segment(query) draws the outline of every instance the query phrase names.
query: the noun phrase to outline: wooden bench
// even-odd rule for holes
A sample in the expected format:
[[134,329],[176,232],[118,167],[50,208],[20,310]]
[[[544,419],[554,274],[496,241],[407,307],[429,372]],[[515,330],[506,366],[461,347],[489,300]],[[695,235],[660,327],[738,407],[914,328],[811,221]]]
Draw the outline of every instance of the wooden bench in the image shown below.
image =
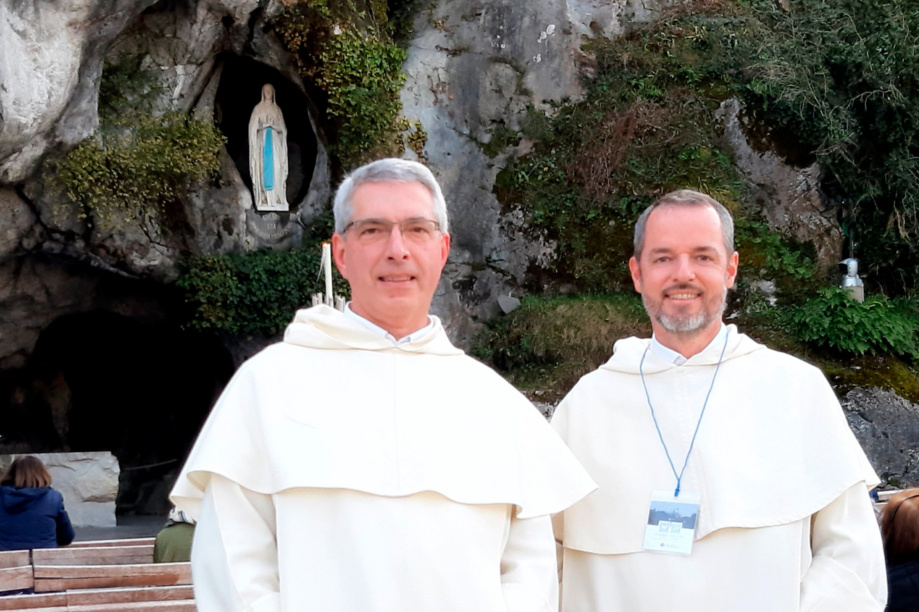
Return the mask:
[[23,550],[21,551],[0,551],[0,593],[4,592],[28,589],[33,587],[33,574],[31,564],[29,550]]
[[33,588],[34,594],[0,596],[0,611],[65,612],[161,611],[192,612],[196,610],[192,588],[190,563],[152,563],[154,538],[133,539],[80,542],[63,548],[0,552],[0,592]]
[[35,612],[63,611],[100,612],[108,610],[171,610],[185,612],[195,612],[192,588],[189,584],[180,586],[108,589],[93,589],[70,591],[63,593],[54,593],[0,597],[0,611],[24,610]]

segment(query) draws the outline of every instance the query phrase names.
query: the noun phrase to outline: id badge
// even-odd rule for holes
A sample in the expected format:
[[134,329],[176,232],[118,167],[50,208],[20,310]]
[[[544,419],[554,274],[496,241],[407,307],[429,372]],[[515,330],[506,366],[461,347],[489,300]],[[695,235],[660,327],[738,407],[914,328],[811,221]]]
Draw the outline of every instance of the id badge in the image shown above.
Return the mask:
[[673,491],[657,490],[652,492],[648,521],[646,528],[643,546],[644,550],[665,553],[687,555],[691,553],[700,505],[701,498],[699,494],[683,491],[678,498],[673,496]]

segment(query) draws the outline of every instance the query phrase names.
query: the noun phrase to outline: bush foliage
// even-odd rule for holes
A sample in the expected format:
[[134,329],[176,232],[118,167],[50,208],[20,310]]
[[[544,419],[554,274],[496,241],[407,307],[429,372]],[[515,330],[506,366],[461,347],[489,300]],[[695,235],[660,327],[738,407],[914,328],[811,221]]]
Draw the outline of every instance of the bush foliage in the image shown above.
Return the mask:
[[91,216],[97,222],[110,225],[120,218],[135,221],[147,227],[168,228],[168,208],[178,203],[192,182],[216,178],[220,165],[219,154],[226,140],[213,124],[192,119],[183,113],[172,112],[158,116],[138,114],[120,123],[118,129],[110,129],[82,142],[57,164],[57,178],[70,200],[80,205],[82,217]]
[[301,76],[309,83],[317,87],[321,94],[320,107],[332,132],[332,149],[344,166],[351,167],[374,158],[399,152],[401,124],[398,120],[401,109],[399,94],[404,78],[401,67],[407,56],[405,50],[393,43],[384,0],[368,0],[358,5],[355,0],[302,0],[285,8],[274,20],[274,27],[285,46],[294,54]]
[[157,112],[157,98],[162,92],[154,74],[142,68],[137,57],[126,56],[103,70],[100,87],[99,104],[100,125],[95,134],[81,142],[62,158],[50,164],[49,182],[60,187],[69,200],[79,206],[81,216],[110,227],[120,220],[136,222],[153,237],[181,224],[180,201],[194,182],[216,179],[220,166],[220,153],[226,140],[214,124],[177,111]]
[[882,295],[869,296],[863,303],[855,301],[846,290],[839,288],[828,288],[820,291],[818,296],[791,311],[788,321],[790,331],[802,340],[849,355],[880,354],[890,354],[913,359],[919,357],[919,339],[916,334],[919,315],[914,304],[909,300],[890,300]]
[[[312,294],[324,291],[324,280],[319,277],[320,260],[319,249],[285,251],[264,250],[241,254],[202,256],[191,258],[176,284],[184,291],[186,303],[191,307],[190,327],[203,330],[216,330],[269,336],[279,333],[290,322],[295,310],[310,305]],[[343,282],[339,278],[335,288],[338,293],[345,294]]]
[[764,121],[793,133],[824,168],[823,187],[843,208],[845,227],[868,274],[890,294],[913,294],[919,272],[919,139],[919,13],[913,0],[790,0],[788,12],[778,8],[776,2],[750,2],[752,16],[762,22],[764,35],[746,43],[756,50],[756,59],[741,76],[745,99]]

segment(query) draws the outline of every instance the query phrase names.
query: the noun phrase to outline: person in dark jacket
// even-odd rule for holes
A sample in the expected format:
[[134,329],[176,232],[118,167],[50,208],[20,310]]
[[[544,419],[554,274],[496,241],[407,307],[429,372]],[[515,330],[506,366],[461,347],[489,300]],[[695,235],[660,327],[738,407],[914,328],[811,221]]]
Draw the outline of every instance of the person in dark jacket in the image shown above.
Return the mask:
[[51,488],[52,480],[51,475],[40,460],[31,456],[23,456],[14,460],[0,481],[0,550],[16,550],[40,548],[50,548],[70,544],[74,538],[74,531],[66,511],[61,493]]
[[914,612],[919,610],[919,489],[908,489],[892,496],[882,511],[881,520],[881,527],[887,565],[889,595],[888,600],[887,612]]

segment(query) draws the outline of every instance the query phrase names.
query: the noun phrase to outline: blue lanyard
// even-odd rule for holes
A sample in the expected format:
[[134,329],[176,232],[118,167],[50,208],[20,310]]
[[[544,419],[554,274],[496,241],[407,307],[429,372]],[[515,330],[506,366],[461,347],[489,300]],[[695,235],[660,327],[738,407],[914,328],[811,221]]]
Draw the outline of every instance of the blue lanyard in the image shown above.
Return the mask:
[[643,354],[640,362],[639,371],[647,402],[650,409],[652,418],[660,440],[671,468],[676,479],[676,486],[674,497],[678,497],[681,489],[681,481],[684,473],[698,433],[716,377],[721,365],[728,341],[729,330],[725,331],[725,342],[708,391],[688,450],[681,470],[678,475],[668,449],[661,432],[648,391],[643,372],[643,364],[646,356],[650,348],[650,343]]

